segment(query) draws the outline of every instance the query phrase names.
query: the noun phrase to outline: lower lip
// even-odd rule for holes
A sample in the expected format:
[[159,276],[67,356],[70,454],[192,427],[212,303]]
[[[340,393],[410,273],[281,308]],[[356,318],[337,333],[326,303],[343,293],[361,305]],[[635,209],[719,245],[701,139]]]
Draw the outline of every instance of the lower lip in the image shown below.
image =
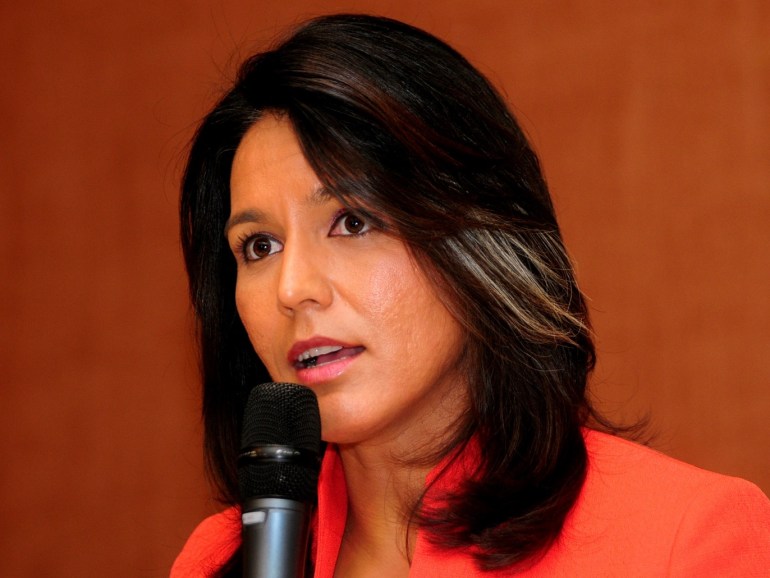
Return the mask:
[[296,371],[299,383],[310,386],[315,385],[330,381],[342,374],[348,366],[356,360],[360,353],[334,361],[320,366],[297,369]]

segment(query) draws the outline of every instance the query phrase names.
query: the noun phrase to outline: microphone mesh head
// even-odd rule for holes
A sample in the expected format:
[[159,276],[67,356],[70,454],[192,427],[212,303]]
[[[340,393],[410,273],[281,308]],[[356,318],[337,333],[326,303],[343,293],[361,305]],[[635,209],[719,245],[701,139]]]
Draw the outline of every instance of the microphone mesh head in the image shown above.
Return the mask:
[[[320,418],[316,395],[313,391],[303,386],[287,383],[265,383],[252,389],[245,408],[241,441],[241,451],[265,445],[284,445],[319,456],[321,431]],[[317,493],[318,468],[306,463],[247,461],[239,466],[239,483],[242,500],[259,497],[278,497],[305,502],[314,501]]]

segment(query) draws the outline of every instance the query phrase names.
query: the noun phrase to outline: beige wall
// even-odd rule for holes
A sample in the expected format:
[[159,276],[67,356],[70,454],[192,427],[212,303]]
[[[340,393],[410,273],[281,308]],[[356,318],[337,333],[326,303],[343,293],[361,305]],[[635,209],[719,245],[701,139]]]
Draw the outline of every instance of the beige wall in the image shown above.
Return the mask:
[[3,84],[0,94],[0,437],[4,444],[0,476],[0,576],[163,576],[194,523],[213,509],[201,472],[197,388],[183,273],[176,234],[177,182],[184,144],[235,60],[301,17],[329,10],[376,11],[425,27],[463,51],[506,92],[540,151],[584,289],[592,299],[601,360],[593,388],[616,417],[650,409],[661,449],[698,465],[750,478],[770,492],[770,104],[770,4],[761,0],[662,3],[598,1],[502,2],[498,0],[388,1],[116,2],[35,0],[0,7]]

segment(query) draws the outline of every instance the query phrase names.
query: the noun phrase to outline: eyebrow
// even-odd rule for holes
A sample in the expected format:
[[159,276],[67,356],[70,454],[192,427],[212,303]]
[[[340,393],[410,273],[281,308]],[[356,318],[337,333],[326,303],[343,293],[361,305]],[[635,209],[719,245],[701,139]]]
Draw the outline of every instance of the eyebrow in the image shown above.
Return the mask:
[[[232,215],[227,221],[224,227],[224,234],[226,238],[230,231],[234,226],[245,223],[263,223],[267,221],[265,213],[255,210],[245,210]],[[312,206],[318,206],[323,204],[329,200],[332,196],[330,192],[322,185],[310,192],[311,193],[305,198],[305,203]]]
[[231,230],[234,226],[245,223],[257,223],[264,222],[265,218],[263,213],[258,211],[248,210],[247,211],[243,211],[231,216],[226,223],[224,229],[224,234],[226,238]]

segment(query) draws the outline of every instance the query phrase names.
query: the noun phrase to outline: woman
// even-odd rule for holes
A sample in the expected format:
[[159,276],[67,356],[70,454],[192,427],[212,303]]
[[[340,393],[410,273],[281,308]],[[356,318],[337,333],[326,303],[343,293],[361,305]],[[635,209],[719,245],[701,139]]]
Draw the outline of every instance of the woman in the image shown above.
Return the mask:
[[705,472],[610,435],[586,399],[586,382],[595,360],[585,302],[577,286],[536,156],[510,112],[490,84],[458,53],[426,33],[389,19],[343,15],[311,20],[274,49],[245,62],[235,84],[202,123],[193,143],[184,179],[181,209],[183,246],[200,333],[207,460],[228,509],[197,528],[172,570],[172,576],[238,575],[239,524],[236,467],[242,409],[251,386],[266,381],[297,382],[311,387],[318,395],[325,449],[311,554],[316,576],[559,576],[756,575],[770,567],[770,504],[757,488],[746,482]]

